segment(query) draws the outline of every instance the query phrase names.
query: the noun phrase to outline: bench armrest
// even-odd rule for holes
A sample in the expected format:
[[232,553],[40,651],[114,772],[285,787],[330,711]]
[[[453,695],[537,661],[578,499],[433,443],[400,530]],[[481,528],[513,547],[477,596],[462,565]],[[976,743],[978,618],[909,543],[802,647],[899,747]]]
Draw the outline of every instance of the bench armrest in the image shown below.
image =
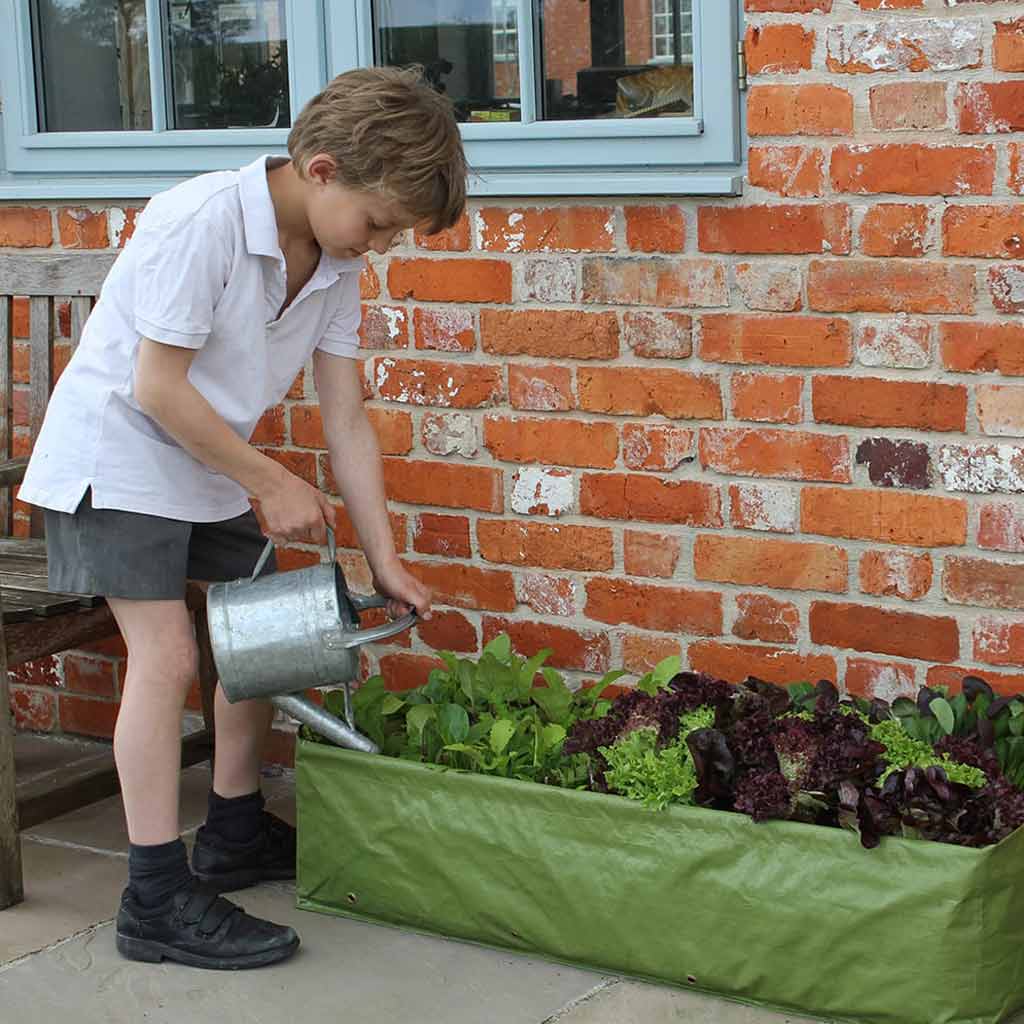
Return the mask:
[[29,459],[26,456],[0,462],[0,487],[10,487],[20,484],[24,478]]

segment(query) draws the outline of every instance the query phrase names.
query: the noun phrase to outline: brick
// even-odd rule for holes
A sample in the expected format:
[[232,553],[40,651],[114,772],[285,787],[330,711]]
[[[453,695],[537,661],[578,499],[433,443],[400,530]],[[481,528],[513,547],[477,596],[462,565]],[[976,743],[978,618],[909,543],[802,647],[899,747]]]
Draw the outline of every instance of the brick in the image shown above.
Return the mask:
[[610,469],[615,463],[618,452],[618,435],[614,424],[557,419],[487,416],[484,421],[484,445],[497,460],[519,462],[542,462],[550,464]]
[[10,666],[9,676],[12,683],[34,686],[47,686],[58,687],[63,685],[62,668],[61,660],[55,654]]
[[802,400],[803,378],[799,376],[735,373],[731,377],[732,415],[735,419],[795,424],[801,422],[803,416],[801,404]]
[[938,458],[938,468],[947,490],[974,493],[988,493],[998,491],[1014,493],[1024,493],[1024,448],[1018,445],[1000,444],[987,445],[977,444],[950,445],[940,446]]
[[433,589],[435,603],[471,609],[475,608],[493,611],[513,611],[517,605],[512,574],[506,570],[486,569],[464,564],[447,561],[438,563],[418,561],[405,563],[408,570],[419,579]]
[[717,527],[722,526],[720,493],[715,486],[702,482],[687,480],[668,480],[641,474],[584,474],[580,486],[580,510],[582,514],[605,518],[661,523],[679,523],[692,526]]
[[891,551],[870,550],[863,553],[858,566],[860,590],[864,593],[879,596],[891,596],[910,601],[919,600],[927,595],[931,587],[933,572],[931,557],[927,554]]
[[48,732],[53,730],[57,721],[57,697],[49,692],[27,689],[15,685],[10,690],[10,708],[15,730],[38,732]]
[[860,232],[860,248],[865,254],[875,256],[916,257],[923,255],[927,246],[927,235],[929,223],[929,212],[927,206],[894,204],[879,204],[868,209],[862,222]]
[[472,553],[468,517],[421,513],[416,518],[413,530],[413,548],[416,552],[447,557],[469,558]]
[[573,475],[570,470],[546,467],[525,467],[514,474],[510,503],[513,512],[526,515],[546,515],[554,517],[571,510],[575,503]]
[[479,640],[476,626],[460,612],[435,610],[427,620],[420,620],[416,627],[417,635],[428,646],[434,649],[464,653],[472,653],[479,650]]
[[475,456],[479,449],[479,432],[477,423],[469,413],[448,412],[450,413],[425,413],[421,423],[421,437],[424,448],[432,454],[444,456],[458,454],[468,458]]
[[824,194],[825,180],[824,154],[822,149],[798,146],[763,146],[748,148],[748,180],[751,186],[764,189],[785,197],[819,197]]
[[[336,537],[337,547],[357,549],[360,545],[355,527],[344,505],[339,504],[334,507],[334,526]],[[396,551],[402,551],[406,550],[406,516],[400,513],[390,512],[389,520]]]
[[960,372],[996,372],[1006,375],[1024,375],[1024,324],[1014,322],[997,323],[948,322],[940,324],[940,347],[942,363],[945,369]]
[[645,674],[666,658],[674,656],[681,656],[682,650],[680,642],[672,638],[653,635],[627,633],[622,638],[622,666],[627,671],[638,676]]
[[947,556],[944,563],[942,578],[943,593],[947,600],[955,603],[1017,610],[1024,609],[1024,563],[1006,564],[980,558],[952,556]]
[[516,300],[522,302],[535,301],[548,304],[573,303],[578,299],[575,261],[567,256],[549,258],[518,259],[513,266],[514,293]]
[[483,637],[485,645],[501,633],[507,633],[512,641],[513,649],[527,656],[546,648],[550,649],[551,653],[545,664],[553,668],[582,670],[591,672],[604,673],[610,666],[610,646],[608,634],[603,631],[579,630],[564,626],[532,621],[517,621],[506,618],[484,615],[483,620]]
[[952,206],[947,208],[943,216],[943,254],[950,256],[971,256],[1012,258],[1024,256],[1024,205],[1017,203],[1004,206]]
[[686,237],[685,220],[681,207],[677,206],[627,205],[624,209],[626,225],[626,241],[630,250],[637,252],[653,253],[651,252],[671,253],[684,251]]
[[698,247],[701,252],[784,254],[824,253],[844,254],[850,252],[851,234],[850,208],[844,204],[803,204],[791,205],[703,206],[698,208]]
[[797,13],[831,13],[833,0],[745,0],[745,11],[750,12]]
[[586,586],[587,599],[583,614],[592,620],[616,625],[625,624],[660,632],[682,632],[703,635],[719,635],[722,631],[723,612],[721,595],[713,592],[637,583],[613,577],[595,577],[588,580]]
[[385,484],[389,499],[413,504],[434,505],[452,508],[466,508],[489,512],[501,512],[503,507],[502,476],[501,470],[488,467],[444,463],[432,461],[385,457],[383,463]]
[[301,368],[298,372],[290,388],[285,397],[291,400],[301,400],[306,397],[305,376],[305,368]]
[[117,681],[114,662],[95,658],[90,658],[77,654],[66,654],[63,659],[65,685],[69,693],[111,698],[117,697]]
[[988,273],[988,284],[994,307],[1001,312],[1015,314],[1024,313],[1024,265],[1018,264],[991,268]]
[[61,695],[59,703],[59,717],[61,730],[65,733],[83,735],[108,739],[113,737],[119,705],[113,701],[68,695]]
[[733,268],[736,282],[744,303],[748,308],[767,311],[788,312],[800,309],[802,305],[802,276],[800,268],[784,264],[759,261],[755,263],[739,263]]
[[457,308],[416,308],[413,314],[413,320],[417,349],[451,352],[473,352],[476,347],[476,334],[473,315],[469,310]]
[[529,252],[611,252],[614,248],[614,210],[608,207],[572,206],[559,206],[550,208],[483,208],[476,213],[480,249],[506,253]]
[[1009,173],[1008,184],[1011,191],[1017,194],[1024,194],[1024,143],[1010,143],[1009,148]]
[[950,617],[895,611],[864,605],[815,601],[810,606],[809,623],[811,640],[815,644],[938,662],[951,662],[959,654],[959,633],[956,620]]
[[676,307],[725,306],[729,302],[725,266],[717,261],[702,259],[673,259],[654,257],[641,259],[593,257],[584,259],[582,269],[582,302],[590,303]]
[[565,411],[575,407],[575,397],[573,391],[573,373],[570,368],[554,364],[544,365],[513,364],[509,364],[509,394],[511,406],[515,409],[533,411]]
[[784,649],[754,645],[725,644],[713,641],[697,641],[689,646],[689,663],[693,671],[706,673],[738,684],[751,676],[780,685],[822,679],[835,680],[837,676],[835,660],[831,656],[820,654],[803,655]]
[[623,461],[628,469],[670,472],[684,462],[693,460],[694,431],[671,424],[649,423],[624,424],[622,431],[622,445]]
[[497,404],[503,397],[504,390],[501,366],[430,360],[396,359],[389,357],[379,357],[374,360],[375,386],[380,397],[388,401],[453,408],[478,408]]
[[960,385],[837,375],[815,376],[812,380],[812,409],[815,422],[868,427],[910,427],[926,430],[963,432],[966,428],[967,404],[967,388]]
[[998,665],[1024,665],[1024,623],[1005,621],[993,617],[983,616],[974,624],[973,635],[973,656],[975,660]]
[[511,266],[505,261],[488,259],[392,258],[388,267],[388,290],[394,299],[412,298],[421,301],[464,302],[511,302]]
[[614,359],[619,353],[619,323],[613,312],[590,313],[574,310],[505,310],[485,309],[481,311],[480,326],[482,347],[486,352],[504,355],[525,355],[549,358],[596,359]]
[[754,483],[730,484],[730,523],[734,528],[791,534],[798,531],[798,494],[793,488],[782,485]]
[[748,74],[755,75],[773,73],[793,73],[810,69],[815,39],[815,32],[806,30],[798,23],[782,23],[748,27],[745,40]]
[[934,262],[854,260],[817,260],[810,263],[808,282],[808,301],[812,309],[825,312],[938,313],[972,314],[975,309],[975,286],[974,267]]
[[[274,448],[259,449],[262,453],[273,459],[292,473],[314,486],[318,485],[318,476],[317,455],[312,452],[300,452],[290,451]],[[330,480],[330,487],[331,493],[337,493],[336,483],[331,475]],[[324,465],[329,468],[326,455],[323,455]]]
[[412,419],[409,413],[399,410],[387,409],[370,406],[365,409],[367,417],[374,429],[382,455],[403,455],[411,451],[413,443],[413,432]]
[[470,247],[470,228],[468,215],[464,212],[454,226],[436,233],[428,234],[417,228],[414,232],[414,242],[417,247],[433,251],[467,251]]
[[403,652],[385,654],[380,659],[380,673],[384,679],[386,689],[395,692],[401,692],[425,685],[429,680],[429,673],[436,668],[445,669],[445,663],[439,659],[429,656]]
[[[963,677],[970,674],[978,675],[980,671],[975,667],[969,667],[934,665],[927,670],[926,685],[933,688],[945,685],[954,694],[961,690]],[[998,673],[985,669],[980,672],[984,679],[990,684],[998,696],[1012,696],[1024,694],[1024,674],[1014,674]]]
[[65,207],[58,211],[58,225],[60,244],[67,249],[98,249],[107,248],[109,244],[108,219],[106,210],[96,212],[80,207]]
[[850,482],[848,438],[840,436],[759,428],[702,428],[699,440],[699,453],[702,466],[720,473],[833,482]]
[[966,134],[991,134],[1015,132],[1024,130],[1024,82],[1017,81],[999,82],[974,82],[960,85],[957,91],[955,105],[959,132]]
[[846,319],[802,316],[765,316],[726,313],[722,314],[707,314],[702,317],[701,358],[708,361],[732,363],[798,366],[844,366],[850,363],[852,350],[849,323]]
[[858,362],[865,366],[916,369],[924,368],[931,363],[931,325],[928,320],[911,318],[903,315],[892,318],[880,318],[862,319],[855,332],[855,349]]
[[902,82],[871,87],[869,94],[869,102],[872,125],[878,131],[937,129],[946,127],[948,119],[946,84],[941,82]]
[[265,411],[257,423],[249,440],[251,444],[282,446],[285,442],[286,436],[284,410],[283,405],[277,405]]
[[996,21],[995,26],[995,36],[993,50],[993,62],[997,70],[1009,72],[1024,72],[1024,16],[1011,21]]
[[871,437],[859,442],[856,452],[856,464],[867,466],[870,482],[876,486],[921,489],[929,489],[932,484],[932,474],[930,449],[927,444],[884,437]]
[[847,90],[831,85],[816,84],[795,86],[753,86],[748,93],[748,133],[751,137],[804,135],[815,136],[847,135],[853,133],[853,98]]
[[364,300],[370,300],[378,298],[380,294],[380,283],[379,278],[373,266],[367,261],[360,275],[360,297]]
[[977,543],[980,548],[1013,552],[1024,552],[1024,508],[1019,503],[997,502],[981,504],[980,511]]
[[855,0],[859,7],[864,10],[918,9],[924,7],[924,0]]
[[847,661],[844,684],[846,693],[869,700],[877,698],[892,703],[898,696],[916,700],[918,690],[914,665],[903,662],[880,662],[868,659],[849,657]]
[[569,578],[535,573],[522,573],[517,582],[517,595],[520,602],[525,604],[538,614],[549,616],[575,616],[577,587],[575,581]]
[[377,304],[363,304],[359,333],[360,347],[372,349],[403,349],[408,347],[409,339],[408,313],[404,308]]
[[979,384],[976,389],[978,419],[982,432],[989,435],[1024,437],[1024,386]]
[[517,521],[480,519],[477,523],[477,539],[480,556],[490,562],[554,569],[589,571],[608,571],[614,564],[612,532],[606,528],[571,525],[558,525]]
[[957,71],[980,66],[982,61],[982,24],[980,20],[890,19],[885,21],[834,25],[828,29],[826,66],[830,71],[850,74],[904,71]]
[[697,374],[671,369],[651,369],[631,367],[587,367],[577,370],[578,404],[582,410],[617,415],[661,415],[674,419],[722,419],[723,410],[719,381],[715,375]]
[[268,734],[263,750],[262,765],[282,767],[294,770],[296,731],[272,728]]
[[634,312],[628,311],[623,314],[622,337],[626,344],[636,355],[646,358],[684,359],[692,355],[692,318],[688,315],[669,312]]
[[737,598],[737,617],[731,631],[733,635],[746,640],[757,640],[767,643],[797,643],[801,615],[795,605],[761,594],[739,594]]
[[110,242],[111,246],[119,249],[124,247],[134,234],[138,215],[142,212],[142,208],[136,207],[111,207],[108,211]]
[[995,181],[996,154],[993,146],[939,146],[916,143],[891,143],[876,145],[863,144],[838,146],[833,149],[830,167],[831,186],[838,192],[861,194],[940,195],[991,195]]
[[681,540],[677,535],[627,530],[623,533],[624,549],[624,567],[626,574],[636,576],[670,578],[674,575],[681,551]]
[[292,443],[300,447],[313,448],[326,448],[326,440],[323,427],[321,411],[319,405],[293,405],[290,409],[290,426]]
[[50,247],[53,242],[51,212],[47,209],[10,206],[0,206],[0,247],[28,248],[35,247]]
[[822,590],[835,593],[847,591],[848,569],[846,551],[832,545],[747,537],[704,534],[697,537],[694,546],[694,578],[704,581],[800,590]]
[[966,542],[967,508],[964,500],[886,491],[826,487],[804,488],[801,494],[801,527],[804,533],[922,547],[960,546]]
[[[13,338],[27,339],[30,335],[30,303],[28,297],[15,297],[12,301],[12,320],[11,325]],[[29,368],[30,350],[28,345],[16,345],[14,353],[14,381],[18,383],[29,383]]]

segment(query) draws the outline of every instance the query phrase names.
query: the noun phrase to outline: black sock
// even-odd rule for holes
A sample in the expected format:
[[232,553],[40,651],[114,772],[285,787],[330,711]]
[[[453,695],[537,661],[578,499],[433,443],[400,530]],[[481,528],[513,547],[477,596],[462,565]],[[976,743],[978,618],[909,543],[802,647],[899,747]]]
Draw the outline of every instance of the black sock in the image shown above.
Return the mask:
[[168,843],[153,845],[142,845],[130,844],[129,859],[129,886],[138,901],[145,906],[155,906],[189,884],[193,877],[188,864],[186,848],[183,841],[179,838]]
[[221,838],[233,843],[247,843],[255,839],[261,830],[264,799],[260,791],[233,798],[224,798],[211,789],[209,795],[208,814],[205,826]]

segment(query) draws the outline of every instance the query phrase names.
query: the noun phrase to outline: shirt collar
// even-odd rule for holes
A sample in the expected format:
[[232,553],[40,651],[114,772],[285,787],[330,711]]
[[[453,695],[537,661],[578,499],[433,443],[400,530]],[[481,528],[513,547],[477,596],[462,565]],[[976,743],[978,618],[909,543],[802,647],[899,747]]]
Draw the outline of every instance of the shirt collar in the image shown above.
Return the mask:
[[[267,180],[266,165],[272,155],[266,154],[246,166],[239,171],[239,188],[247,250],[250,254],[268,256],[281,260],[283,256],[279,244],[276,218]],[[320,262],[313,276],[333,279],[345,272],[361,271],[364,265],[364,258],[337,258],[322,252]]]

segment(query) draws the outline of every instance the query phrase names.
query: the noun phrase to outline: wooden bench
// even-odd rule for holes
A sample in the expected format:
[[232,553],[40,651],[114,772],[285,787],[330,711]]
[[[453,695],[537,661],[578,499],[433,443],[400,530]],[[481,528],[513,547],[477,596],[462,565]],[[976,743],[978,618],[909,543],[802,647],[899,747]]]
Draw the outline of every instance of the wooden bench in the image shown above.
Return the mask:
[[[23,477],[28,458],[15,458],[0,462],[0,536],[0,570],[0,840],[0,910],[24,898],[18,831],[119,791],[112,753],[100,767],[74,776],[58,787],[16,798],[13,719],[10,713],[8,672],[13,666],[118,634],[112,613],[102,597],[50,593],[46,583],[46,559],[42,510],[32,507],[28,539],[13,538],[14,503],[10,493]],[[53,256],[0,256],[0,388],[0,458],[11,451],[14,434],[14,346],[13,297],[28,297],[30,312],[28,403],[28,429],[30,440],[37,436],[53,384],[54,349],[61,306],[66,302],[70,309],[70,347],[73,351],[99,288],[114,258],[110,254],[64,254]],[[200,584],[189,583],[187,602],[195,615],[204,729],[185,738],[182,751],[182,766],[213,758],[213,697],[216,675],[209,643],[205,609],[205,591]]]

